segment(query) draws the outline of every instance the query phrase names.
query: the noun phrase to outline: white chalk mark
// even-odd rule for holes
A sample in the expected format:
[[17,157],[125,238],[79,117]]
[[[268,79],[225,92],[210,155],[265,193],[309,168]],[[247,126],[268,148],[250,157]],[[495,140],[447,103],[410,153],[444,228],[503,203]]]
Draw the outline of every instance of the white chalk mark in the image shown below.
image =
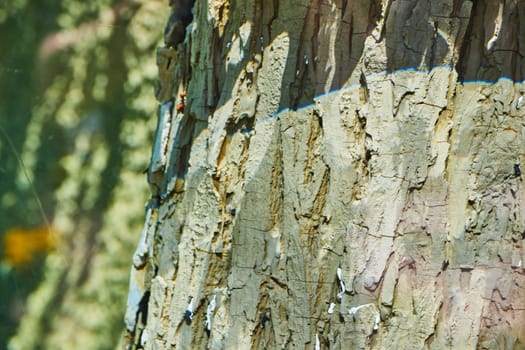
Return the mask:
[[520,96],[518,99],[517,103],[516,104],[516,109],[519,110],[525,103],[525,98],[524,96]]
[[500,2],[498,12],[498,14],[495,20],[495,23],[493,35],[491,37],[487,42],[486,47],[487,51],[491,51],[493,48],[499,36],[501,30],[501,26],[503,19],[502,20],[503,6],[503,2]]
[[375,312],[375,315],[373,329],[374,331],[378,329],[379,327],[380,320],[381,320],[379,311],[375,305],[376,304],[368,303],[370,304],[365,304],[350,308],[349,310],[349,314],[353,317],[357,314],[360,309],[367,307],[372,306]]
[[215,294],[209,303],[207,308],[206,315],[205,327],[208,332],[212,331],[211,330],[211,322],[212,316],[216,306],[216,296]]
[[380,319],[380,315],[379,312],[377,312],[375,317],[375,321],[374,325],[373,330],[378,330],[379,326]]
[[185,320],[188,325],[192,323],[191,322],[193,318],[193,297],[190,297],[190,300],[188,305],[185,311],[184,316]]
[[144,347],[146,344],[148,340],[148,333],[146,329],[144,330],[143,331],[141,337],[140,344]]
[[341,291],[337,294],[337,298],[340,299],[342,298],[346,291],[346,287],[344,282],[342,278],[342,270],[339,266],[337,269],[337,278],[338,276]]
[[328,309],[328,314],[333,314],[336,304],[334,303],[330,303],[330,305]]

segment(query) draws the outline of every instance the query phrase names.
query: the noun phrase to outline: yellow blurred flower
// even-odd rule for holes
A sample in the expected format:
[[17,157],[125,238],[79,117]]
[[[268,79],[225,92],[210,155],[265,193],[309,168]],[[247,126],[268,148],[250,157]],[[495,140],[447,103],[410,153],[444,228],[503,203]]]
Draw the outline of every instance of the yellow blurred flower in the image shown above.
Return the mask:
[[4,247],[3,258],[6,263],[13,267],[16,267],[30,263],[39,253],[47,254],[54,247],[51,229],[45,226],[40,226],[40,227],[28,229],[17,227],[9,229],[5,234],[3,238]]

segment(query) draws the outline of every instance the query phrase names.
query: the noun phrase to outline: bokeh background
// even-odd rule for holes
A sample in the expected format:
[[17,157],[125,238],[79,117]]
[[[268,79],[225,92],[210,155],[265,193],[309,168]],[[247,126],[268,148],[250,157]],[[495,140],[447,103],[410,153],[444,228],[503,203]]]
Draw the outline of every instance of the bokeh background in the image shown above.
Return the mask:
[[169,7],[167,1],[53,0],[0,0],[0,349],[112,349],[117,346],[122,329],[131,258],[144,218],[144,204],[149,195],[144,169],[148,166],[156,121],[154,91],[156,74],[155,49],[159,46]]

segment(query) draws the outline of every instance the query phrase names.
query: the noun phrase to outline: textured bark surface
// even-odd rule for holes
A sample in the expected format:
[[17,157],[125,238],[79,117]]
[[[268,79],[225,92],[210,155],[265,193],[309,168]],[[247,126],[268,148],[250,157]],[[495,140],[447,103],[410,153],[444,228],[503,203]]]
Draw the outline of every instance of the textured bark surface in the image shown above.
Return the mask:
[[525,349],[525,271],[523,267],[525,230],[525,193],[520,169],[524,166],[525,142],[524,105],[525,47],[525,1],[364,1],[197,1],[185,43],[175,48],[159,48],[159,124],[149,177],[153,193],[142,238],[135,255],[127,317],[128,343],[148,349],[174,348],[247,349],[325,349],[446,349]]

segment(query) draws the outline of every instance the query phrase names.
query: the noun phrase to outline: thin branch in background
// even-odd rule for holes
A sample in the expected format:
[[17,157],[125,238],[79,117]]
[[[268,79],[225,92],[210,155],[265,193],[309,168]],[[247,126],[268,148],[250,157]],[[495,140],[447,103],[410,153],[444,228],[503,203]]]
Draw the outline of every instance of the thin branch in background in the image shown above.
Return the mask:
[[16,158],[29,184],[33,195],[37,203],[38,207],[47,229],[51,232],[51,226],[48,218],[44,210],[39,196],[34,185],[34,184],[27,171],[27,169],[20,155],[10,137],[2,126],[0,124],[0,130],[3,135]]

